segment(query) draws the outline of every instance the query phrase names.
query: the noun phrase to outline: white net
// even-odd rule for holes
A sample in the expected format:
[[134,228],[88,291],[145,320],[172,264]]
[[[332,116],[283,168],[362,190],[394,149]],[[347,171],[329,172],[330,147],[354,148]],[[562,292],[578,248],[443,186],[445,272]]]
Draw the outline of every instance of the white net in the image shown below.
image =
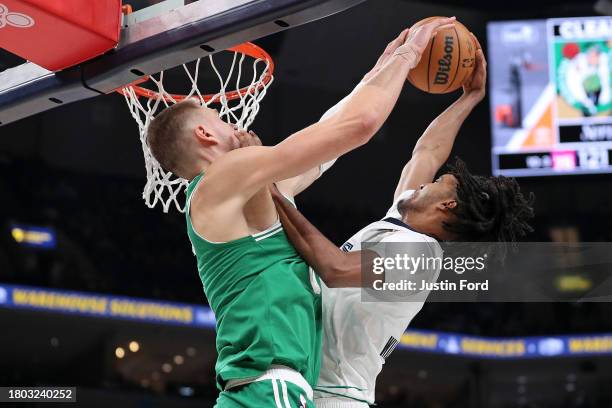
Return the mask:
[[[146,183],[142,196],[147,206],[153,208],[160,203],[165,213],[173,206],[183,213],[185,208],[187,180],[177,177],[170,172],[163,169],[153,155],[147,141],[147,128],[152,119],[165,108],[186,98],[198,98],[204,106],[215,105],[222,119],[245,130],[251,125],[260,109],[260,104],[273,80],[273,63],[267,54],[254,45],[248,43],[244,45],[261,52],[258,56],[243,53],[240,46],[228,51],[234,54],[226,61],[223,75],[212,55],[181,66],[189,81],[186,95],[174,95],[164,88],[164,72],[148,77],[150,90],[133,84],[119,90],[124,95],[131,114],[137,123],[144,156],[146,172]],[[206,75],[202,74],[201,65],[207,65],[204,59],[208,60],[210,67],[206,70],[211,70],[218,81],[219,91],[213,94],[204,95],[199,88],[198,79]],[[249,70],[245,62],[245,60],[252,60],[252,65]]]

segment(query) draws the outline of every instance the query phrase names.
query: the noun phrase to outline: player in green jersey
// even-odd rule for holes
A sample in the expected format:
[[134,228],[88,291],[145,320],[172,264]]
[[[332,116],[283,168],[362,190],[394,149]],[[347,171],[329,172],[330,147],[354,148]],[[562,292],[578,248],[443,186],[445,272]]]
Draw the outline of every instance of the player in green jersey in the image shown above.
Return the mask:
[[336,111],[328,117],[296,133],[275,146],[267,147],[252,143],[254,135],[238,131],[220,119],[216,111],[202,106],[192,100],[180,103],[166,109],[151,122],[148,131],[148,143],[156,159],[167,170],[190,181],[186,215],[188,232],[197,260],[199,274],[208,300],[217,318],[216,348],[218,353],[216,372],[217,385],[222,391],[217,401],[217,407],[312,407],[312,386],[316,383],[320,362],[321,332],[321,304],[318,282],[288,240],[279,222],[268,187],[274,182],[290,197],[302,190],[319,175],[321,165],[368,142],[382,125],[395,105],[410,69],[415,67],[432,35],[438,30],[453,24],[453,19],[439,18],[410,32],[406,30],[390,43],[374,68]]

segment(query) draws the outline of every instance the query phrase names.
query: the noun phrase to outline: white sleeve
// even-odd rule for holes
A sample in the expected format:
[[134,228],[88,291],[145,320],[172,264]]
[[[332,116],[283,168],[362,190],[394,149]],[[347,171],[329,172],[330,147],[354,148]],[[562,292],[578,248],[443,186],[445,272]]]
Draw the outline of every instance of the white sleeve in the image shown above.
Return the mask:
[[403,192],[399,195],[399,196],[393,203],[393,204],[389,209],[386,214],[384,218],[388,218],[389,217],[397,219],[401,219],[402,218],[397,207],[400,201],[407,199],[411,197],[415,190],[407,190]]
[[319,176],[320,176],[334,165],[337,159],[338,158],[336,158],[320,165],[319,167],[320,171],[319,172]]

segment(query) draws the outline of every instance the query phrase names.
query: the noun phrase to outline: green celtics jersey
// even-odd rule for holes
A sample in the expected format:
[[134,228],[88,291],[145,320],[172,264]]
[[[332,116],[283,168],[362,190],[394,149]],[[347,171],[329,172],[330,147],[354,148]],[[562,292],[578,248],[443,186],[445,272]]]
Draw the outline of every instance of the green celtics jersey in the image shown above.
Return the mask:
[[292,368],[301,373],[313,387],[316,383],[319,374],[321,342],[321,303],[320,292],[313,289],[314,276],[310,274],[308,266],[291,245],[280,223],[261,233],[222,243],[210,242],[198,235],[192,226],[190,214],[190,199],[203,174],[192,180],[187,190],[187,231],[196,257],[199,274],[209,303],[216,317],[216,348],[218,357],[215,368],[218,388],[222,389],[228,380],[246,378],[260,375],[272,365],[282,365]]

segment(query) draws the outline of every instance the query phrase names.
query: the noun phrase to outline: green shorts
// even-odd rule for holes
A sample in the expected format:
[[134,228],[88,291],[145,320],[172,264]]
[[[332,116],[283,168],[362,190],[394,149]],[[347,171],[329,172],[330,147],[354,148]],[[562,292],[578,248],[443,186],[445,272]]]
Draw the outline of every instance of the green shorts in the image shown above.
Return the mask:
[[298,386],[288,381],[275,379],[269,379],[250,383],[221,392],[215,404],[215,408],[315,408],[314,403],[308,399],[305,392]]

